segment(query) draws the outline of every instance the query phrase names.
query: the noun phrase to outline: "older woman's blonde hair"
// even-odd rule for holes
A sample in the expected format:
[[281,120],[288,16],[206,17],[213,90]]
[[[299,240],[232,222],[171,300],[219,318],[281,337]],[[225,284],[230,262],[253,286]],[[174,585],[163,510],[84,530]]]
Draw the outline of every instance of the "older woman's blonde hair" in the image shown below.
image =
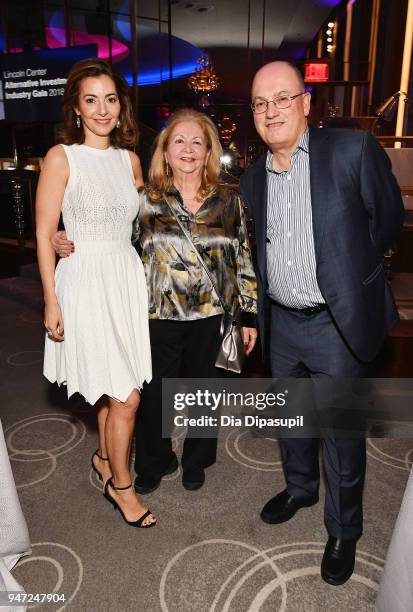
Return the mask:
[[173,188],[173,177],[171,169],[167,163],[164,154],[168,145],[171,134],[178,123],[185,121],[195,121],[201,128],[205,137],[207,147],[210,153],[205,168],[201,176],[201,184],[198,193],[198,198],[203,199],[214,194],[218,188],[220,171],[220,158],[222,154],[222,149],[216,127],[210,118],[206,115],[193,109],[184,108],[175,112],[168,121],[165,127],[158,136],[148,174],[147,195],[153,202],[160,202],[164,194]]

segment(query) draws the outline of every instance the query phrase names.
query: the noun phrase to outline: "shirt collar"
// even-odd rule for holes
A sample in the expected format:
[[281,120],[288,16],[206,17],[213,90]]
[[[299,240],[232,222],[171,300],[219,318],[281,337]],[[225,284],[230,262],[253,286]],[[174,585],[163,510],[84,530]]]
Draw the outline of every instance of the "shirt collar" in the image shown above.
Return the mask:
[[[309,130],[308,125],[305,130],[301,136],[297,146],[292,155],[292,157],[296,155],[299,149],[303,151],[308,154],[309,152]],[[270,149],[267,153],[266,162],[266,172],[272,172],[281,173],[273,169],[272,162],[273,155]]]
[[303,150],[304,152],[308,153],[309,151],[309,130],[308,126],[307,126],[301,137],[299,142],[297,146],[297,150],[299,148]]
[[[170,196],[174,197],[178,204],[186,210],[184,206],[183,200],[181,195],[177,188],[173,184],[165,193],[166,196]],[[206,202],[214,202],[219,198],[220,192],[222,195],[222,190],[218,189],[213,195],[208,197],[203,204],[204,207],[205,203]]]
[[179,192],[173,184],[171,186],[165,193],[167,195],[178,197],[181,199],[180,193]]

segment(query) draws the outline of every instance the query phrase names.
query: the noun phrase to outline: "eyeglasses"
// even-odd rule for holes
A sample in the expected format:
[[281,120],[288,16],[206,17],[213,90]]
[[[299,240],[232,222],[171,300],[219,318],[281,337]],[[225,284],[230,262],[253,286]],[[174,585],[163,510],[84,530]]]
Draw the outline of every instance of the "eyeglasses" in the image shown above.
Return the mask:
[[288,95],[286,94],[277,96],[272,100],[268,100],[259,98],[251,104],[251,108],[254,114],[260,114],[266,112],[271,101],[277,109],[284,109],[288,108],[292,105],[292,101],[297,97],[305,94],[307,92],[301,92],[295,95]]

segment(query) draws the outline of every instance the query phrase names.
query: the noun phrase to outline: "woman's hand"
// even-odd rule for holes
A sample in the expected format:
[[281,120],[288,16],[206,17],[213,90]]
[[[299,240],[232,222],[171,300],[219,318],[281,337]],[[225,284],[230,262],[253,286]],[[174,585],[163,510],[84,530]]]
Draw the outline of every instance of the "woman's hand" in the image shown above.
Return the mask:
[[51,241],[53,247],[56,253],[62,258],[68,257],[72,253],[75,251],[75,246],[73,242],[67,239],[66,232],[64,231],[58,231],[52,236]]
[[247,357],[252,351],[255,345],[257,338],[257,331],[255,328],[245,327],[241,327],[240,331],[244,346]]
[[46,304],[44,314],[44,324],[48,334],[49,338],[58,341],[62,341],[64,338],[64,329],[63,320],[60,307],[56,301],[50,304]]

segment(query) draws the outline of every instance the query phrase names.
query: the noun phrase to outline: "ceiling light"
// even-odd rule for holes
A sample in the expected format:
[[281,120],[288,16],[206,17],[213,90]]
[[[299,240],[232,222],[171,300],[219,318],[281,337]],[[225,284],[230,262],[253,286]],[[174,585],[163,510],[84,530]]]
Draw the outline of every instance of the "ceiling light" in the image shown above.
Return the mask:
[[202,93],[207,94],[217,89],[219,85],[219,79],[215,72],[214,68],[207,56],[203,56],[198,58],[195,72],[188,78],[188,87],[197,93]]
[[333,30],[329,29],[326,31],[326,35],[330,36],[332,35],[332,31]]
[[205,13],[213,11],[215,8],[214,4],[208,3],[198,3],[198,2],[193,5],[192,11],[200,13]]
[[230,154],[226,153],[227,154],[223,154],[220,158],[220,162],[226,166],[227,166],[231,165],[232,161],[232,157]]
[[327,24],[329,28],[334,28],[334,24],[335,26],[334,22],[330,22]]

